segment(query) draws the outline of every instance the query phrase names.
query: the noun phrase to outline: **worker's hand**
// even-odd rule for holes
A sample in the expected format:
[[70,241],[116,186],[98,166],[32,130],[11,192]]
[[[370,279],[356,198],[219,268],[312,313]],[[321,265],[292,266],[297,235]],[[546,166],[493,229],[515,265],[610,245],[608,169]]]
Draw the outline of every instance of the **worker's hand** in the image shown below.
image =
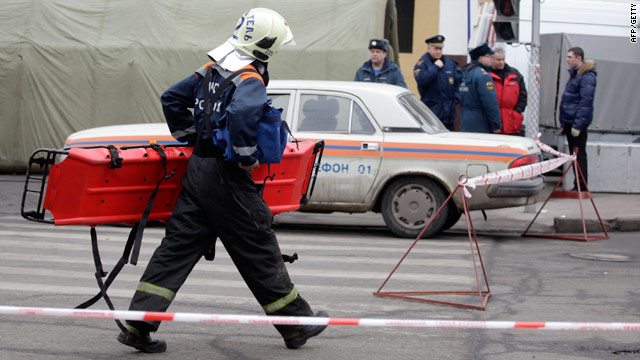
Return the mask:
[[251,171],[259,167],[259,161],[257,160],[251,165],[247,166],[242,164],[243,163],[238,162],[238,166],[242,169],[247,171]]
[[573,128],[571,128],[571,135],[574,137],[578,137],[580,134],[580,130]]
[[442,60],[439,59],[435,61],[434,64],[440,68],[442,68],[444,65],[442,61]]

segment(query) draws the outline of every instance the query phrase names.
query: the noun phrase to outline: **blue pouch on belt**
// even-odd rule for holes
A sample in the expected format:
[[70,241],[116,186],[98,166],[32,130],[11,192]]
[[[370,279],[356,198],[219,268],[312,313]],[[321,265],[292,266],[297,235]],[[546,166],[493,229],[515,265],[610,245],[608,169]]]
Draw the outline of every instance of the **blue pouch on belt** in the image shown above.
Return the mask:
[[[273,107],[269,99],[264,106],[263,116],[258,123],[257,136],[257,157],[260,164],[280,163],[286,146],[288,132],[286,123],[282,120],[281,115],[282,111]],[[229,126],[228,125],[214,130],[215,140],[218,146],[225,149],[224,156],[224,161],[234,162],[238,162],[238,155],[233,149],[233,145],[230,137]],[[225,123],[227,115],[226,112],[219,120],[220,123]]]

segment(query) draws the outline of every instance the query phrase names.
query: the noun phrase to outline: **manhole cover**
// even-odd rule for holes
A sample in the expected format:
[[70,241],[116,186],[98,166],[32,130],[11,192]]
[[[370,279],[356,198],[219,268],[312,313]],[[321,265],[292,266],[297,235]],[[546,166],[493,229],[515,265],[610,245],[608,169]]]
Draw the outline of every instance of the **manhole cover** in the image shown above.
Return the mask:
[[578,253],[580,254],[569,253],[568,255],[575,258],[590,260],[599,261],[622,262],[632,262],[637,260],[632,257],[625,255],[612,254],[592,253]]

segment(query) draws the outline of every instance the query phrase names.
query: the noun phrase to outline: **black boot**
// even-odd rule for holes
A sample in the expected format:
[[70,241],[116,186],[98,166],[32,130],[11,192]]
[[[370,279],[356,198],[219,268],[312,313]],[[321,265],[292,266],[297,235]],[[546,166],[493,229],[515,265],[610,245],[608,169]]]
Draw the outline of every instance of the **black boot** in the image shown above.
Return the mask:
[[133,347],[143,352],[148,353],[161,353],[166,351],[166,342],[160,339],[154,340],[150,337],[149,333],[144,333],[139,331],[130,325],[126,326],[129,331],[120,333],[117,338],[119,342],[125,345]]
[[[306,343],[309,338],[319,335],[323,331],[324,331],[327,325],[304,325],[306,326],[301,326],[301,330],[288,336],[284,340],[287,348],[292,349],[297,349],[301,347]],[[323,311],[320,311],[313,315],[315,317],[328,317],[327,313]]]

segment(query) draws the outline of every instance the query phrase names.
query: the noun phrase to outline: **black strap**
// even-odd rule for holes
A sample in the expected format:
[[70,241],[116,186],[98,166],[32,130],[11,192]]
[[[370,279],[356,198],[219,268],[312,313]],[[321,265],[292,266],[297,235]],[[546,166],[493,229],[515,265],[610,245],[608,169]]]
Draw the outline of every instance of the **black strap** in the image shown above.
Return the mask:
[[[75,307],[81,309],[87,308],[97,302],[100,298],[104,298],[110,309],[114,310],[113,304],[107,294],[107,290],[123,267],[129,262],[133,265],[137,264],[139,254],[144,230],[158,190],[163,180],[168,179],[174,175],[175,171],[167,175],[167,162],[166,155],[163,148],[159,145],[151,143],[150,147],[159,153],[162,162],[164,175],[160,179],[148,201],[140,221],[134,224],[129,234],[122,256],[114,267],[110,273],[104,272],[100,257],[95,227],[91,227],[91,240],[94,263],[96,270],[95,275],[100,292],[90,299]],[[116,322],[122,331],[127,331],[120,321],[116,320]],[[101,279],[109,274],[105,282]]]
[[110,167],[111,169],[120,168],[122,167],[122,158],[119,157],[118,153],[118,149],[113,145],[107,145],[107,148],[110,152],[111,161],[110,162]]
[[[202,86],[203,97],[205,95],[204,106],[204,115],[203,120],[207,138],[211,139],[213,135],[213,130],[211,122],[211,117],[213,113],[213,108],[222,93],[230,84],[236,76],[246,72],[253,72],[258,73],[252,69],[243,69],[233,73],[224,80],[216,90],[216,92],[211,96],[209,96],[209,86],[212,73],[212,68],[208,67]],[[203,129],[202,125],[199,129],[196,141],[200,141]]]
[[164,175],[161,177],[147,203],[146,208],[136,229],[132,227],[132,233],[135,229],[135,235],[133,249],[130,260],[130,263],[135,266],[138,259],[144,230],[146,226],[151,209],[159,188],[163,180],[168,179],[175,174],[175,170],[168,175],[166,165],[167,162],[166,155],[162,147],[156,144],[152,144],[149,146],[160,154],[163,167]]
[[[99,253],[96,230],[94,226],[92,226],[90,231],[91,237],[92,249],[94,260],[94,264],[96,268],[95,277],[101,292],[97,295],[93,297],[97,299],[90,303],[93,298],[86,302],[76,307],[81,309],[89,306],[99,299],[101,296],[105,301],[110,310],[115,310],[112,302],[107,294],[108,285],[102,282],[102,278],[108,274],[104,272],[102,266]],[[128,331],[124,325],[118,320],[115,321],[118,327],[124,332]],[[84,305],[88,303],[85,307]]]

